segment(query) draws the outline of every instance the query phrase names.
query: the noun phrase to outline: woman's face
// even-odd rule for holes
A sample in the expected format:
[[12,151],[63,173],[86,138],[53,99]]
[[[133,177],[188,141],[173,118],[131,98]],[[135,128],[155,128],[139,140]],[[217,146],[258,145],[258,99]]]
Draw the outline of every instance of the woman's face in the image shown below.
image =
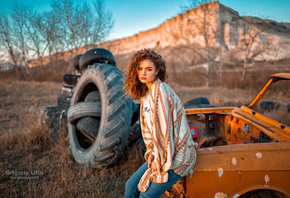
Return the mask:
[[138,77],[141,82],[146,84],[146,86],[150,89],[152,84],[153,84],[156,79],[157,72],[155,64],[149,59],[144,59],[146,60],[141,61],[138,69]]

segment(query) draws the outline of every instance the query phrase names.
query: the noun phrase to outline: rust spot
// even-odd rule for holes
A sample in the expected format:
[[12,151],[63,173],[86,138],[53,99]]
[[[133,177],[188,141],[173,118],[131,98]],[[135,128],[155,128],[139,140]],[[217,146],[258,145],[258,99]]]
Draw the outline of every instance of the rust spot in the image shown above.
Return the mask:
[[193,170],[190,170],[189,174],[190,172],[190,178],[192,178]]
[[233,198],[238,198],[240,195],[238,193],[234,195]]
[[232,159],[232,163],[235,167],[237,164],[237,160],[234,156]]
[[215,194],[215,198],[227,198],[227,195],[225,193],[219,192]]
[[264,155],[260,152],[257,152],[256,155],[257,158],[262,158],[263,156]]
[[235,171],[239,174],[240,174],[242,173],[238,170]]
[[220,178],[222,176],[224,172],[223,168],[218,168],[218,174]]
[[265,177],[266,185],[268,183],[270,179],[268,175],[265,175]]

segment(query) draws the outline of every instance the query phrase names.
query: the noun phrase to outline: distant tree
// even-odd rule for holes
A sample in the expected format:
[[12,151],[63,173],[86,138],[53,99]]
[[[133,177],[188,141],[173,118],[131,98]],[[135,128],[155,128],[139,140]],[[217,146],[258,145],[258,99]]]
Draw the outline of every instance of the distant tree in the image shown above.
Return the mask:
[[8,17],[6,14],[2,13],[0,13],[0,44],[5,51],[6,51],[9,56],[9,58],[14,67],[14,68],[18,74],[17,66],[20,64],[21,60],[21,55],[19,50],[18,50],[15,36],[11,33],[13,33],[13,27],[9,21]]
[[111,32],[114,25],[114,22],[112,12],[111,12],[108,10],[106,10],[104,1],[100,0],[95,0],[93,8],[94,8],[93,17],[94,19],[92,25],[93,29],[92,30],[92,44],[98,44],[102,42],[108,37]]
[[268,27],[268,25],[264,24],[258,28],[257,27],[257,26],[252,24],[251,21],[246,22],[244,25],[245,30],[243,38],[239,40],[238,46],[240,46],[237,48],[243,52],[243,62],[242,79],[246,78],[245,77],[246,71],[248,67],[248,63],[249,61],[254,62],[254,58],[261,54],[271,47],[272,45],[270,41],[266,38],[263,33]]
[[92,38],[91,40],[93,34],[92,27],[94,19],[94,17],[92,17],[92,11],[89,6],[85,3],[82,6],[81,12],[82,18],[81,22],[81,26],[79,30],[79,38],[82,42],[81,43],[87,47],[91,42]]
[[[209,8],[209,4],[207,4],[213,0],[192,0],[188,6],[181,6],[181,12],[184,12],[189,9],[199,6],[199,9],[194,9],[195,15],[195,19],[188,19],[186,23],[187,23],[186,27],[187,27],[186,31],[189,32],[186,36],[182,31],[179,33],[177,38],[175,34],[172,36],[176,39],[181,39],[184,45],[192,49],[194,53],[207,62],[207,65],[205,73],[206,79],[206,86],[210,86],[210,70],[214,69],[217,74],[219,69],[216,68],[212,68],[214,60],[213,50],[214,46],[210,41],[216,36],[216,30],[214,26],[213,28],[212,21],[212,17],[211,11]],[[202,46],[198,43],[192,43],[191,39],[192,35],[201,35],[205,44],[206,45]],[[180,27],[183,28],[185,27]]]
[[36,29],[39,35],[44,39],[42,55],[43,56],[46,51],[47,51],[50,58],[50,61],[53,62],[52,58],[52,54],[58,52],[58,45],[61,39],[60,33],[59,20],[54,13],[50,11],[51,12],[45,12],[37,15],[33,21],[32,22],[33,25]]
[[59,18],[62,28],[60,32],[62,37],[66,44],[66,47],[70,50],[76,49],[76,53],[78,49],[81,45],[82,44],[78,37],[79,37],[79,33],[81,26],[82,21],[81,18],[82,18],[81,13],[81,7],[78,3],[77,1],[71,0],[61,0],[59,1],[53,0],[51,6],[52,4],[53,13]]
[[12,32],[16,39],[17,37],[17,46],[19,50],[21,53],[22,62],[25,67],[29,66],[28,65],[28,56],[30,49],[28,42],[28,38],[25,26],[26,21],[26,17],[23,16],[17,3],[15,3],[12,7],[10,14],[13,24],[13,28]]

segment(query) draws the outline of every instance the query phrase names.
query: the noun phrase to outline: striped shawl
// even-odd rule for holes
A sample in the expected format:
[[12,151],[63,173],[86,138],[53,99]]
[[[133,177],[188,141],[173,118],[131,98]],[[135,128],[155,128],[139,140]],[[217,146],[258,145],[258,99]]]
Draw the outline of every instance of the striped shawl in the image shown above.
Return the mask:
[[[149,103],[151,111],[151,123],[148,123],[144,115],[143,102],[143,98],[141,98],[141,108],[140,119],[143,139],[147,149],[144,157],[147,160],[151,153],[155,156],[157,165],[157,171],[153,172],[151,168],[147,170],[139,181],[138,188],[141,192],[145,192],[149,186],[151,181],[158,183],[165,183],[168,179],[168,175],[167,171],[171,169],[176,173],[181,176],[187,175],[194,165],[196,160],[196,153],[195,148],[197,147],[197,143],[192,140],[184,109],[181,101],[174,91],[165,83],[158,79],[153,84],[149,92]],[[151,124],[151,132],[148,125]]]

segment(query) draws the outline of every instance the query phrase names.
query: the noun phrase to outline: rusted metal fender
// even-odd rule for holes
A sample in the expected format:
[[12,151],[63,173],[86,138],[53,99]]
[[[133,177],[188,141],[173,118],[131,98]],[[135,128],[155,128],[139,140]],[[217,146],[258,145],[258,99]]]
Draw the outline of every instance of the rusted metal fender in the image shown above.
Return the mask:
[[249,191],[260,189],[264,189],[277,191],[283,193],[286,197],[290,197],[290,185],[289,181],[290,175],[290,142],[280,142],[278,143],[241,144],[210,147],[197,150],[197,161],[195,167],[186,177],[186,196],[191,197],[237,197]]

